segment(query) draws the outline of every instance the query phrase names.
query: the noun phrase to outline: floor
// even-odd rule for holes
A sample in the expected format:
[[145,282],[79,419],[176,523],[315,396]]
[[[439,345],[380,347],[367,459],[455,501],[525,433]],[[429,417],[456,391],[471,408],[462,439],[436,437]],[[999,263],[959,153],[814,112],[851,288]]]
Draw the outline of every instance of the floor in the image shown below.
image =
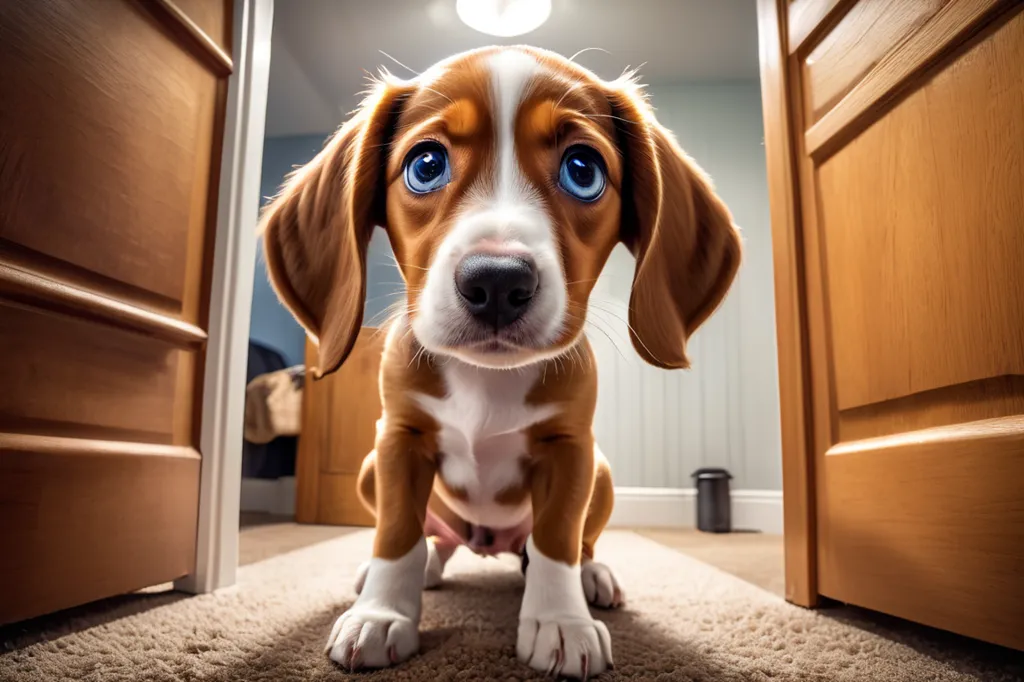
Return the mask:
[[[350,578],[371,549],[372,530],[334,527],[300,526],[278,517],[246,516],[240,541],[241,563],[237,586],[210,595],[188,596],[159,588],[100,602],[0,630],[0,680],[18,682],[75,679],[122,682],[141,680],[203,680],[207,682],[258,682],[262,680],[544,680],[515,659],[515,638],[522,580],[515,557],[487,561],[464,551],[452,557],[442,589],[424,593],[421,654],[396,669],[352,676],[332,665],[323,654],[323,640],[335,618],[355,599]],[[607,532],[598,546],[599,557],[611,565],[627,588],[627,607],[616,611],[594,611],[612,633],[616,667],[599,679],[676,681],[747,680],[1013,682],[1024,680],[1024,655],[846,606],[812,611],[792,606],[778,596],[782,578],[780,538],[754,534],[706,535],[690,531],[643,530]]]
[[[783,598],[785,589],[783,544],[781,536],[750,532],[722,534],[703,533],[692,529],[639,528],[635,532],[668,547],[711,565]],[[290,518],[255,512],[243,512],[241,519],[242,537],[240,544],[240,564],[244,565],[268,558],[277,552],[289,551],[346,534],[356,529],[347,527],[304,525],[293,523]]]

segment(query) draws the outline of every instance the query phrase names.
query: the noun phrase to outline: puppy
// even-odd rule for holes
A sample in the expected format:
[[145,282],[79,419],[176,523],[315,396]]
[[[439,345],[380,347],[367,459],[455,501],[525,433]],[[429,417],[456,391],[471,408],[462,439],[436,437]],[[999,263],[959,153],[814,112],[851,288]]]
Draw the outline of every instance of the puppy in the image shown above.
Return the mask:
[[515,650],[520,660],[537,670],[580,678],[607,670],[613,663],[609,632],[587,609],[621,605],[622,591],[610,569],[594,560],[594,547],[612,512],[613,484],[608,464],[594,441],[592,426],[597,390],[597,367],[583,330],[591,290],[614,246],[622,241],[637,258],[629,308],[630,340],[644,361],[661,368],[687,368],[686,341],[723,300],[741,261],[741,243],[728,211],[705,176],[660,125],[631,75],[609,83],[557,54],[529,47],[492,47],[456,55],[410,81],[384,74],[362,105],[313,161],[292,175],[263,215],[267,269],[279,297],[318,344],[320,371],[328,375],[345,361],[360,329],[364,307],[367,247],[374,226],[385,228],[407,287],[407,302],[388,330],[379,378],[383,413],[377,425],[376,444],[362,466],[358,494],[377,519],[373,557],[359,573],[356,602],[337,621],[326,645],[331,659],[349,668],[379,668],[402,662],[417,652],[422,589],[439,584],[444,563],[460,543],[481,553],[524,552],[525,587]]

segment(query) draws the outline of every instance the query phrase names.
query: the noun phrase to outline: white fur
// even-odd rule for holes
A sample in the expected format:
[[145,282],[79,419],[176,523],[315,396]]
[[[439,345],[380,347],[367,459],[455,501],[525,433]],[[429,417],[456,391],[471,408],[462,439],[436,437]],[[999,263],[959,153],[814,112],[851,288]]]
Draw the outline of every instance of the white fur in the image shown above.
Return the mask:
[[571,566],[545,557],[536,547],[531,536],[527,542],[528,564],[516,646],[518,658],[536,670],[578,678],[599,674],[613,664],[610,635],[603,622],[593,619],[588,609],[583,587],[580,565]]
[[500,204],[528,203],[535,199],[534,192],[520,169],[515,152],[514,132],[516,115],[520,104],[529,90],[530,82],[540,69],[539,64],[530,54],[516,50],[505,50],[497,53],[488,60],[491,77],[492,102],[492,116],[497,134],[496,147],[497,164],[494,191],[494,199]]
[[428,549],[425,539],[421,539],[406,555],[396,560],[372,558],[356,602],[336,622],[327,643],[327,649],[332,660],[346,667],[382,668],[407,659],[417,652],[419,647],[418,627],[421,613],[421,593],[424,582],[424,572],[428,557]]
[[[566,285],[553,224],[539,195],[522,172],[515,151],[514,129],[519,105],[541,67],[531,55],[517,50],[505,50],[489,58],[492,96],[492,117],[495,127],[495,166],[492,173],[484,173],[467,194],[452,228],[440,245],[431,264],[419,302],[419,310],[412,324],[417,339],[428,351],[452,355],[477,365],[499,368],[518,367],[542,358],[531,349],[542,349],[556,340],[564,324],[567,305]],[[462,330],[473,326],[473,321],[462,305],[454,283],[455,269],[462,258],[484,241],[500,243],[505,251],[531,256],[537,268],[540,284],[529,309],[522,319],[524,334],[529,340],[526,352],[483,356],[476,355],[469,349],[453,347]]]
[[442,486],[435,486],[435,491],[452,510],[471,523],[498,528],[512,527],[525,520],[531,513],[532,507],[528,498],[517,507],[496,504],[493,500],[498,493],[522,482],[522,460],[528,455],[525,429],[558,413],[559,407],[555,405],[532,406],[525,403],[526,396],[538,379],[540,369],[535,366],[516,371],[481,368],[450,358],[441,368],[447,390],[444,398],[413,394],[421,408],[441,425],[439,447],[442,457],[438,475],[449,487],[467,492],[465,501],[447,496]]
[[[441,586],[443,580],[443,570],[447,559],[439,553],[433,538],[426,538],[428,555],[425,564],[423,589],[428,590]],[[362,592],[372,561],[367,561],[358,566],[354,588],[357,595]]]

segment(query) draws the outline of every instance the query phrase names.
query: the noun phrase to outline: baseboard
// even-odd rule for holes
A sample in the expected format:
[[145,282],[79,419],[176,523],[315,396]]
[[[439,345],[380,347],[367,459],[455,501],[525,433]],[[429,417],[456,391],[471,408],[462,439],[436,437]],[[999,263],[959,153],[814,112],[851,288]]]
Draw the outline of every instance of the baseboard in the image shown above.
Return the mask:
[[[609,527],[696,527],[696,490],[691,488],[659,488],[617,487],[613,513],[609,523]],[[731,494],[732,504],[732,526],[734,530],[756,531],[773,534],[782,534],[783,526],[782,492],[767,490],[732,490]]]
[[241,511],[262,512],[278,515],[294,516],[295,511],[296,477],[284,477],[277,479],[268,479],[248,478],[242,477],[241,482],[240,507]]
[[[674,527],[691,528],[696,526],[696,490],[691,488],[661,488],[617,487],[614,508],[609,527]],[[735,530],[756,531],[781,535],[783,527],[782,491],[740,489],[731,491],[732,505],[732,525]],[[276,479],[241,478],[240,510],[263,512],[281,515],[295,515],[295,477]]]

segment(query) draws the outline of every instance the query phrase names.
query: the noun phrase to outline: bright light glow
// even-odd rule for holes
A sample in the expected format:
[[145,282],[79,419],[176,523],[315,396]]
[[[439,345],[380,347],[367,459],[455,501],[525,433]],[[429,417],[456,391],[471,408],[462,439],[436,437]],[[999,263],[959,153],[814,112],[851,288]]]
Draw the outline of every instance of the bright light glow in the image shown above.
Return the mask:
[[456,10],[461,20],[475,30],[491,35],[502,37],[518,36],[532,31],[540,27],[549,17],[551,10],[551,0],[457,0]]

